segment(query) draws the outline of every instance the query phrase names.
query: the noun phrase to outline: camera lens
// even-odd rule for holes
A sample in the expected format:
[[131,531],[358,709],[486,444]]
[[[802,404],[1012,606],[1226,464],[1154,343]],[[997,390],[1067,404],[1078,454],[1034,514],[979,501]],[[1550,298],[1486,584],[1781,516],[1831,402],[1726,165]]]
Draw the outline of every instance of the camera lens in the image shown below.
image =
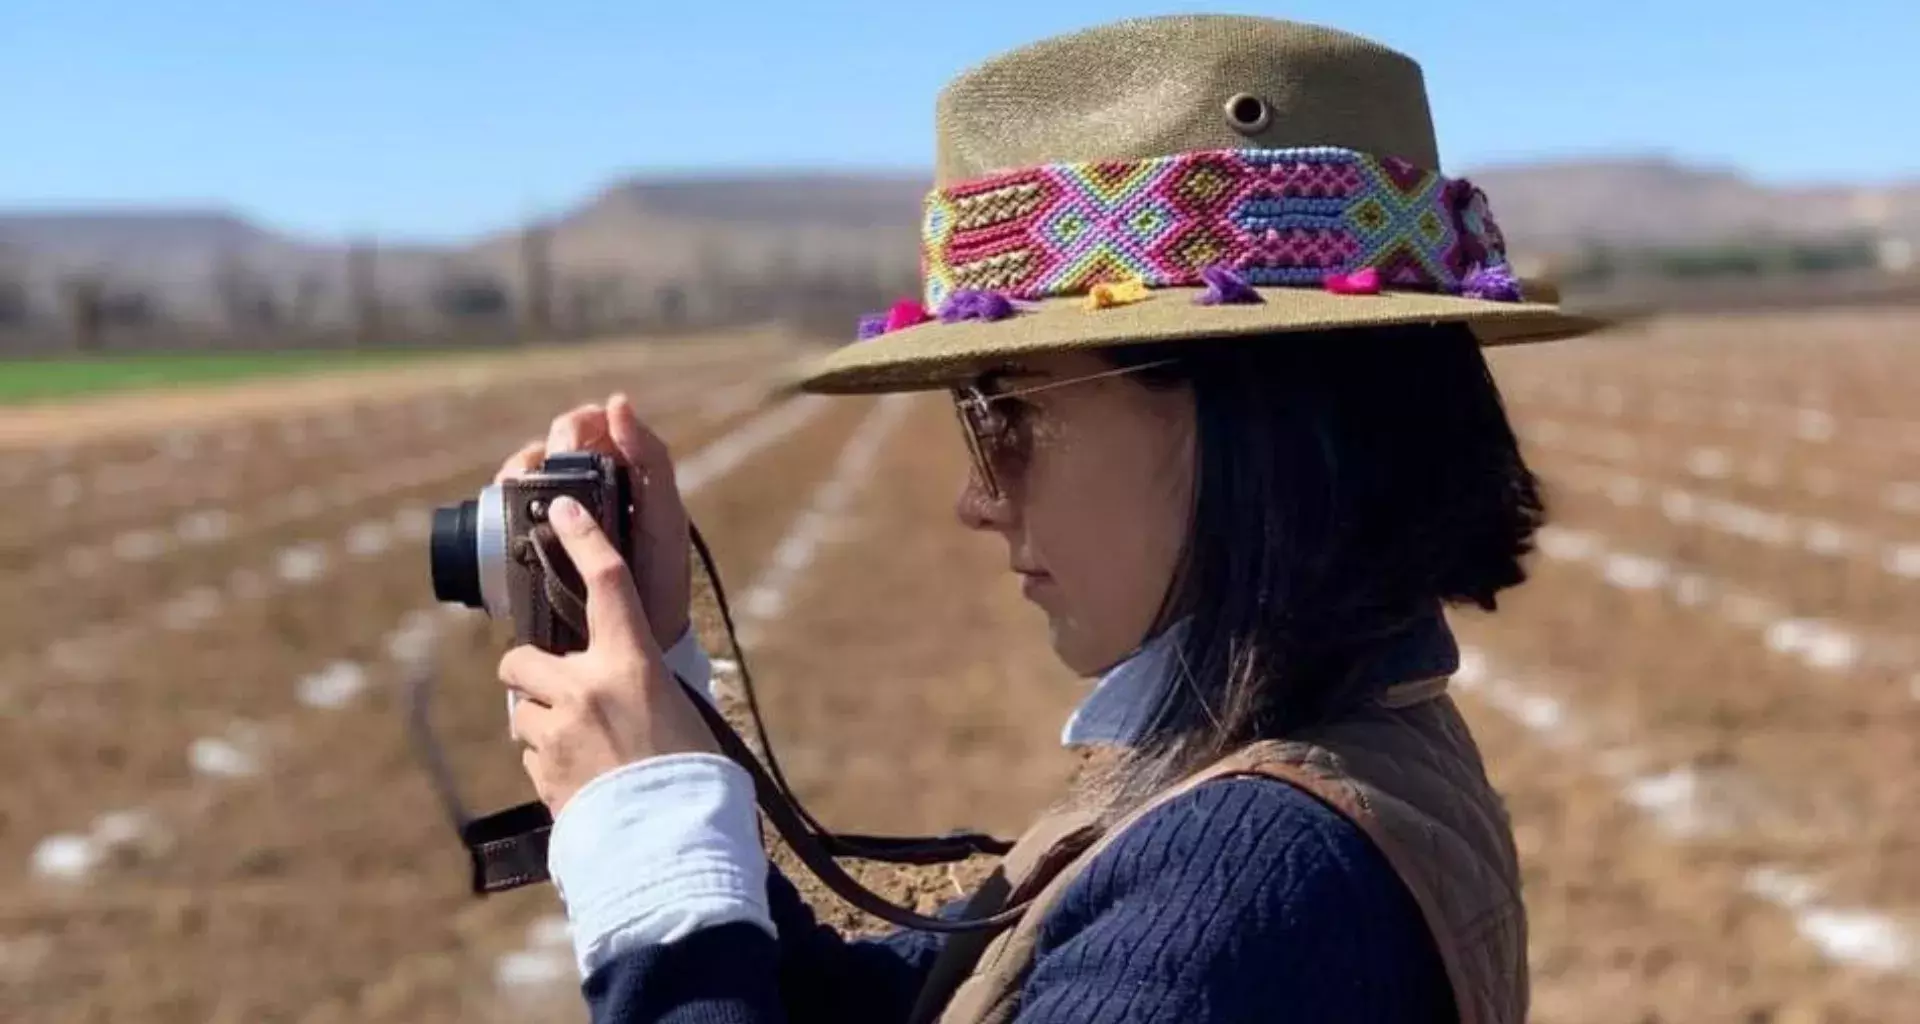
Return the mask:
[[433,513],[430,542],[431,575],[436,599],[475,608],[484,608],[477,543],[478,501],[466,500],[457,505],[437,507]]
[[476,499],[434,509],[429,545],[430,569],[436,599],[485,610],[491,617],[500,618],[510,614],[507,578],[505,508],[500,484],[483,488]]

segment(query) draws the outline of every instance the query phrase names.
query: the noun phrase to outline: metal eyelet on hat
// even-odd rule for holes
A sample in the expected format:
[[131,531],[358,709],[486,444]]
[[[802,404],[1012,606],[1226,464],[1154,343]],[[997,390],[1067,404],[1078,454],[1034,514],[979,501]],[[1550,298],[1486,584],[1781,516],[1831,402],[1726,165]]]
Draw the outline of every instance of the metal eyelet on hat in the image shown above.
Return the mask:
[[1272,112],[1267,102],[1260,97],[1246,93],[1237,93],[1226,101],[1224,108],[1229,123],[1237,131],[1246,135],[1254,135],[1266,129],[1272,122]]

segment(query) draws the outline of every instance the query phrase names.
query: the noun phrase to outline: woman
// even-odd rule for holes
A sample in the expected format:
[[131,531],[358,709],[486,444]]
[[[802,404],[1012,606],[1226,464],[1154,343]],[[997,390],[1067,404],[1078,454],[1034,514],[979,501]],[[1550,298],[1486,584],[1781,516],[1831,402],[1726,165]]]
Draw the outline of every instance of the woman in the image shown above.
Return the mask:
[[750,781],[724,756],[672,676],[703,682],[707,669],[687,628],[686,522],[665,450],[622,400],[572,411],[502,470],[513,473],[552,448],[617,451],[643,481],[634,573],[577,510],[555,506],[555,521],[589,588],[590,649],[562,659],[522,647],[501,661],[529,774],[556,818],[550,855],[596,1020],[615,1021],[1522,1021],[1527,1007],[1525,929],[1511,832],[1445,688],[1458,657],[1441,610],[1449,602],[1488,608],[1517,582],[1542,510],[1479,347],[1572,336],[1596,325],[1521,296],[1481,193],[1440,173],[1418,65],[1373,43],[1326,29],[1250,17],[1177,17],[1123,22],[1024,47],[965,74],[941,96],[937,179],[924,228],[927,305],[900,303],[812,370],[806,386],[828,393],[950,388],[974,462],[957,510],[966,527],[999,533],[1063,663],[1099,681],[1068,725],[1067,740],[1113,752],[1072,808],[1038,822],[961,914],[1027,908],[996,934],[849,942],[820,925],[760,852]]

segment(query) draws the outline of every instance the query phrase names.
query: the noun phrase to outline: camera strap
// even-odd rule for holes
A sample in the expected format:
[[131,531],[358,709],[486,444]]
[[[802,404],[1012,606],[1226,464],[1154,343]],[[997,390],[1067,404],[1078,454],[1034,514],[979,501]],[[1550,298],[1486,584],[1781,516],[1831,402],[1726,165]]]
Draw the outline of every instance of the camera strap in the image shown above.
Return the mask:
[[[977,855],[1004,856],[1012,844],[983,834],[960,832],[934,837],[905,837],[838,834],[823,827],[794,796],[773,752],[715,560],[697,527],[691,527],[692,542],[715,595],[765,765],[714,705],[685,680],[676,676],[727,756],[742,766],[753,780],[757,802],[769,822],[812,874],[849,905],[896,926],[935,933],[963,933],[1003,928],[1018,919],[1028,905],[1022,900],[981,919],[947,919],[928,916],[895,904],[860,884],[837,863],[839,857],[912,865],[951,863]],[[480,897],[548,880],[547,855],[553,821],[547,808],[537,800],[476,818],[467,813],[442,750],[432,732],[429,713],[431,672],[424,668],[407,679],[410,737],[441,803],[470,858],[472,892]],[[585,637],[584,597],[569,592],[550,606]],[[558,572],[545,573],[549,589],[571,587]]]

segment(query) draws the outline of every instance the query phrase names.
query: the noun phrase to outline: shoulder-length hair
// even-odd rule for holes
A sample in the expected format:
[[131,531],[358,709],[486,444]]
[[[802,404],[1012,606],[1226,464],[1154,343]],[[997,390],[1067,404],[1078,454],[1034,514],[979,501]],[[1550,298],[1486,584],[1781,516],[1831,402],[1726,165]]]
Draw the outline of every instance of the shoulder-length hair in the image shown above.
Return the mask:
[[1370,653],[1454,603],[1494,610],[1499,592],[1526,579],[1522,561],[1545,514],[1538,481],[1525,463],[1479,342],[1465,325],[1442,324],[1287,334],[1123,347],[1106,353],[1117,366],[1176,360],[1134,376],[1144,387],[1191,387],[1196,408],[1196,480],[1186,542],[1155,631],[1186,618],[1178,669],[1184,676],[1170,691],[1146,737],[1106,776],[1103,791],[1116,812],[1246,743],[1307,729],[1370,697],[1365,667]]

